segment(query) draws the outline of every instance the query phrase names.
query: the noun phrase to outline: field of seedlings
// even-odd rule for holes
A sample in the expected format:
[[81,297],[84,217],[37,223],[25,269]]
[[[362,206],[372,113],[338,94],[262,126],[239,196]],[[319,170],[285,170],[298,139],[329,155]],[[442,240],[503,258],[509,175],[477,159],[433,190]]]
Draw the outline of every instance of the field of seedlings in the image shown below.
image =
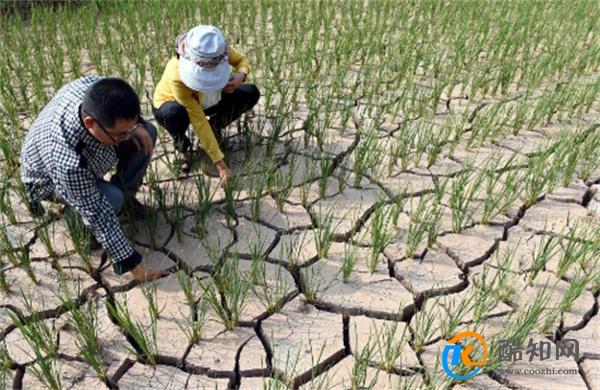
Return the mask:
[[[306,1],[251,0],[141,1],[35,5],[26,12],[4,12],[0,21],[0,388],[304,389],[600,389],[600,33],[600,3],[593,1],[547,2],[424,1],[398,2],[394,0]],[[90,251],[89,237],[79,225],[65,222],[62,205],[44,202],[45,215],[36,218],[27,211],[28,196],[19,176],[19,155],[24,136],[39,112],[62,85],[85,75],[115,75],[128,80],[141,97],[143,117],[153,122],[151,97],[180,33],[199,24],[214,24],[251,63],[250,81],[259,87],[262,96],[256,108],[226,129],[224,152],[236,179],[225,189],[199,169],[181,178],[171,137],[161,128],[153,159],[137,198],[149,208],[145,221],[121,218],[124,230],[150,267],[171,272],[155,282],[138,284],[129,273],[117,277],[104,250]],[[454,380],[442,369],[442,350],[461,331],[475,331],[484,337],[490,352],[479,374],[464,381]],[[502,341],[511,341],[523,359],[503,360]],[[576,342],[577,352],[558,354],[565,341]],[[546,345],[551,355],[528,354],[535,345]],[[472,361],[483,358],[481,349],[473,349]],[[471,367],[459,365],[458,372],[468,372]]]

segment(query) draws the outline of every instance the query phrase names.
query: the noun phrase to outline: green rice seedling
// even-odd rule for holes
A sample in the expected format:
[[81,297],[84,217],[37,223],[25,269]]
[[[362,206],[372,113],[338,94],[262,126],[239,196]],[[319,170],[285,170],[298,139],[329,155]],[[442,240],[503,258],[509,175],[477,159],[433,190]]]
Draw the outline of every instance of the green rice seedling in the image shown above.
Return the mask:
[[[339,167],[338,169],[333,172],[335,172],[334,176],[337,178],[338,188],[338,192],[340,193],[344,192],[345,189],[347,185],[348,179],[349,181],[350,172],[342,167]],[[321,191],[321,188],[319,188],[319,191]],[[321,197],[322,198],[325,196]]]
[[[249,249],[250,253],[251,262],[250,277],[250,282],[253,284],[260,284],[264,279],[265,263],[265,253],[264,242],[260,240],[260,233],[256,232],[259,237],[259,239],[252,242]],[[283,258],[285,257],[281,256]]]
[[310,192],[311,182],[306,181],[301,185],[300,190],[300,198],[303,205],[305,205],[308,203],[308,199]]
[[40,283],[32,267],[29,254],[29,251],[26,247],[18,252],[20,258],[19,267],[23,269],[34,284],[38,285]]
[[435,199],[438,203],[442,202],[447,186],[450,181],[451,180],[447,177],[439,177],[433,179],[434,189]]
[[289,270],[293,272],[299,268],[300,259],[302,258],[302,252],[305,247],[309,245],[309,235],[307,231],[306,231],[299,234],[293,241],[289,242],[284,242],[280,249],[279,254],[279,258],[286,259],[289,266]]
[[417,133],[408,128],[408,125],[405,121],[401,126],[398,132],[399,137],[393,139],[389,144],[389,159],[388,172],[390,176],[395,166],[397,166],[401,172],[405,172],[408,168],[409,162],[410,164],[411,149],[415,142]]
[[442,315],[440,323],[440,329],[443,339],[450,339],[455,334],[456,330],[465,319],[468,314],[473,310],[474,304],[473,300],[466,298],[468,299],[462,299],[458,302],[451,298],[448,303],[444,305],[445,315]]
[[297,376],[298,364],[300,360],[300,355],[302,351],[311,351],[303,346],[302,343],[296,348],[286,348],[285,356],[285,360],[278,357],[284,355],[280,353],[275,349],[279,346],[272,333],[269,336],[269,342],[273,349],[273,365],[279,368],[280,366],[279,372],[272,372],[273,380],[269,381],[268,386],[263,385],[263,389],[289,389],[291,386],[291,379]]
[[152,281],[151,282],[145,283],[141,285],[142,294],[143,294],[148,303],[148,308],[151,318],[159,318],[160,313],[165,307],[159,309],[157,302],[157,289],[156,282]]
[[[578,263],[583,268],[587,268],[589,264],[593,259],[600,248],[600,240],[594,237],[593,228],[587,226],[581,229],[576,226],[569,229],[568,235],[561,242],[561,256],[558,263],[556,274],[559,279],[564,277],[573,264]],[[566,240],[566,244],[562,243]]]
[[399,322],[395,321],[386,321],[382,329],[376,329],[375,338],[376,350],[379,356],[382,360],[380,363],[380,368],[387,372],[392,372],[397,361],[401,358],[403,351],[406,347],[409,337],[407,333],[407,328],[405,326],[400,336],[398,330]]
[[[370,361],[371,362],[375,352],[375,348],[372,343],[370,337],[358,354],[354,353],[354,363],[352,369],[350,381],[352,390],[366,389],[370,389],[374,387],[377,381],[377,376],[371,379],[371,381],[367,384]],[[355,351],[358,351],[358,342],[356,339],[355,344]]]
[[261,208],[261,198],[263,195],[265,184],[265,179],[263,175],[257,175],[257,181],[251,186],[249,190],[250,194],[250,216],[252,221],[256,222],[259,220]]
[[521,101],[517,103],[512,120],[512,135],[518,135],[523,128],[527,120],[528,109],[529,109],[531,105],[528,95],[528,91],[525,96],[521,100]]
[[581,142],[577,134],[574,136],[568,132],[561,134],[559,143],[555,153],[556,157],[556,161],[560,161],[560,182],[563,187],[567,187],[575,174],[579,157],[579,146]]
[[0,389],[7,389],[7,373],[14,365],[14,363],[10,357],[7,349],[5,344],[0,345]]
[[[406,237],[406,245],[405,256],[412,257],[425,238],[429,241],[437,236],[437,232],[441,219],[441,208],[436,203],[433,195],[425,195],[419,198],[419,202],[416,209],[409,214],[409,225]],[[431,202],[434,202],[434,207],[430,210]]]
[[[147,362],[154,366],[157,364],[157,356],[158,352],[157,341],[157,321],[156,317],[150,317],[151,323],[147,326],[143,324],[138,320],[133,318],[130,313],[125,299],[121,300],[115,298],[114,300],[106,299],[105,304],[110,314],[122,329],[135,343],[137,348],[126,345],[126,349],[142,361]],[[152,313],[151,309],[149,312]]]
[[284,131],[284,124],[287,118],[283,116],[276,117],[270,118],[271,124],[271,131],[267,140],[266,151],[266,157],[271,158],[275,149],[275,146],[279,141],[281,135]]
[[598,277],[598,269],[594,269],[587,273],[583,271],[578,271],[576,275],[572,279],[567,290],[563,296],[561,301],[559,305],[559,310],[563,313],[571,310],[574,302],[578,299],[594,279]]
[[[79,307],[71,298],[71,293],[64,280],[64,275],[61,275],[60,287],[56,294],[61,302],[68,310],[69,322],[73,328],[74,332],[75,343],[81,355],[97,374],[99,379],[104,382],[107,380],[107,374],[101,356],[101,346],[98,339],[97,329],[98,321],[97,310],[93,301],[88,301]],[[76,289],[77,296],[81,295],[81,286],[78,281]]]
[[235,224],[235,222],[237,215],[235,211],[234,189],[234,185],[229,185],[224,188],[225,198],[225,205],[224,209],[225,213],[227,227],[232,228]]
[[237,253],[226,257],[220,267],[216,268],[211,278],[211,282],[205,283],[198,279],[197,282],[203,292],[203,297],[213,309],[218,316],[222,324],[229,330],[233,329],[238,324],[246,303],[247,294],[250,288],[248,281],[241,274],[238,268],[238,258]]
[[38,227],[36,231],[37,236],[43,244],[46,251],[51,258],[57,258],[58,256],[55,250],[52,242],[52,238],[54,234],[54,224],[52,224],[52,232],[50,232],[48,228],[49,224],[41,218],[36,219],[36,223]]
[[354,150],[354,162],[353,171],[355,175],[354,187],[359,187],[362,179],[368,170],[374,167],[381,162],[383,155],[383,150],[376,136],[376,131],[370,130],[361,134],[362,138]]
[[539,290],[532,302],[510,316],[505,325],[498,335],[498,339],[513,341],[521,345],[526,338],[537,326],[547,306],[547,304],[551,295],[551,289],[546,285],[543,289]]
[[15,267],[23,269],[34,284],[40,284],[32,268],[29,256],[29,251],[27,247],[16,248],[12,244],[7,234],[6,229],[3,225],[0,225],[0,251],[11,263]]
[[497,103],[494,103],[485,107],[475,118],[472,125],[472,129],[467,140],[467,147],[471,148],[475,140],[478,139],[477,147],[481,147],[486,140],[494,137],[489,135],[496,129],[502,129],[502,125],[496,122],[502,117],[501,110],[506,103],[502,100]]
[[269,314],[273,314],[279,312],[284,304],[283,300],[285,296],[290,289],[290,284],[283,274],[284,271],[282,267],[277,266],[277,272],[275,278],[274,285],[269,286],[267,282],[266,271],[266,263],[263,261],[258,264],[252,276],[254,280],[249,283],[250,289],[259,300]]
[[[438,327],[434,323],[434,317],[429,313],[423,309],[415,313],[414,319],[414,323],[412,345],[414,351],[418,354],[423,350],[426,343],[436,332]],[[438,300],[436,298],[436,303]]]
[[[161,222],[159,216],[161,211],[152,207],[146,207],[146,208],[143,226],[148,238],[150,247],[153,249],[158,249],[159,245],[157,241],[157,235],[159,228]],[[145,203],[148,204],[152,204],[151,200],[150,202]]]
[[530,159],[527,172],[523,178],[524,184],[524,196],[525,206],[529,207],[533,205],[544,192],[553,185],[556,179],[557,175],[556,169],[550,169],[548,161],[551,153],[550,149]]
[[341,269],[342,275],[342,279],[344,283],[348,283],[349,279],[354,268],[358,260],[356,247],[353,246],[345,242],[344,249],[344,253],[342,261]]
[[[322,259],[327,257],[333,238],[335,227],[333,223],[333,210],[329,210],[319,224],[318,228],[313,230],[315,244],[316,246],[317,256]],[[321,213],[321,210],[318,211]]]
[[292,182],[294,174],[294,171],[286,172],[280,170],[275,173],[275,190],[271,193],[275,201],[278,212],[283,212],[283,208],[287,199],[288,199],[290,194],[293,189]]
[[181,271],[177,273],[177,280],[184,294],[188,310],[188,316],[186,319],[186,324],[182,324],[178,322],[178,325],[186,335],[190,343],[196,343],[200,341],[206,318],[207,307],[206,303],[198,293],[192,280],[193,276],[189,276],[186,272]]
[[328,183],[331,173],[332,161],[330,157],[326,155],[324,155],[319,159],[320,171],[321,174],[319,180],[319,197],[323,199],[326,195],[326,192],[328,187]]
[[372,246],[371,255],[367,262],[367,266],[371,273],[375,272],[376,269],[379,262],[379,257],[385,247],[390,243],[391,237],[387,230],[389,226],[389,214],[382,207],[378,207],[373,214],[371,226],[371,248]]
[[34,354],[35,361],[31,368],[34,375],[38,380],[48,388],[57,390],[62,388],[58,371],[56,365],[56,359],[58,352],[57,336],[56,331],[43,320],[33,306],[32,297],[27,297],[25,293],[21,290],[25,311],[28,317],[28,321],[23,321],[21,317],[7,309],[7,313],[12,322],[19,330],[31,348]]
[[[497,174],[492,170],[485,170],[485,198],[483,203],[483,207],[481,221],[484,224],[488,224],[492,219],[501,214],[506,214],[516,201],[523,190],[522,185],[522,172],[517,169],[508,171],[503,174]],[[500,177],[504,177],[504,183],[500,182]]]
[[170,211],[167,215],[167,221],[174,226],[176,236],[179,243],[183,241],[184,232],[185,216],[186,210],[184,204],[185,200],[189,195],[186,191],[182,191],[183,184],[176,182],[172,182],[172,187],[169,192],[171,195],[171,206]]
[[497,289],[498,278],[499,272],[489,281],[489,272],[490,266],[486,263],[484,266],[480,279],[474,282],[474,290],[472,298],[473,303],[472,307],[473,317],[473,321],[478,324],[498,303],[495,290]]
[[456,177],[452,184],[450,191],[449,205],[452,210],[452,231],[456,233],[460,232],[463,228],[466,221],[473,215],[474,211],[469,207],[476,196],[483,183],[484,175],[476,172],[470,164],[467,168]]
[[93,269],[91,258],[91,252],[90,233],[88,229],[84,224],[80,216],[78,215],[70,215],[65,218],[69,235],[72,241],[75,252],[79,255],[83,262],[87,272],[92,273]]
[[513,262],[518,246],[518,244],[503,252],[501,256],[497,251],[495,257],[496,266],[498,271],[494,278],[494,286],[491,290],[499,301],[510,301],[516,293],[513,281],[514,275],[511,271],[511,263]]
[[539,273],[544,269],[546,264],[551,258],[557,254],[560,246],[560,241],[556,237],[548,235],[542,235],[540,242],[536,248],[535,247],[532,253],[532,262],[529,271],[529,277],[528,279],[531,286]]
[[584,142],[579,145],[579,154],[577,171],[579,176],[584,182],[588,181],[594,172],[600,168],[600,157],[598,151],[600,147],[600,135],[598,135],[598,131],[595,131],[586,138]]
[[322,270],[326,266],[318,262],[316,265],[303,269],[300,274],[302,289],[302,293],[307,303],[313,304],[318,302],[325,293],[337,283],[337,278],[340,271],[338,270],[328,281],[323,275]]
[[439,231],[441,227],[442,217],[442,207],[435,199],[431,208],[429,214],[427,218],[427,247],[431,248],[435,242],[438,236]]
[[433,166],[437,161],[444,149],[448,145],[448,141],[452,134],[452,127],[449,125],[445,125],[441,127],[440,131],[435,134],[432,133],[432,137],[430,140],[430,145],[428,150],[427,161],[427,167],[429,168]]
[[414,148],[411,155],[413,164],[416,166],[419,166],[423,157],[429,148],[433,138],[436,136],[434,128],[432,123],[421,121],[416,129],[417,133],[415,140]]
[[273,193],[275,190],[277,174],[279,167],[274,160],[269,160],[265,169],[266,182],[265,182],[268,193]]
[[10,224],[16,224],[17,220],[12,204],[11,200],[9,197],[9,190],[11,186],[9,181],[10,177],[6,175],[2,180],[0,187],[0,212],[6,217]]
[[20,256],[18,255],[19,249],[14,247],[11,241],[8,236],[5,225],[0,225],[0,250],[6,260],[7,258],[11,264],[15,267],[19,267],[20,263]]
[[595,271],[588,274],[579,270],[571,281],[568,288],[563,296],[561,301],[555,307],[545,314],[545,320],[541,326],[541,333],[547,333],[557,323],[557,319],[564,313],[570,311],[574,302],[579,298],[586,288],[595,277],[597,277],[597,272]]
[[195,179],[197,198],[196,206],[194,209],[194,215],[196,227],[196,231],[199,237],[202,239],[208,234],[205,227],[207,218],[210,213],[211,207],[211,203],[214,193],[211,193],[210,186],[210,182],[206,180],[205,175],[198,175]]
[[0,290],[4,292],[6,294],[10,294],[11,291],[10,286],[10,282],[7,280],[5,271],[4,266],[5,266],[4,262],[0,261]]

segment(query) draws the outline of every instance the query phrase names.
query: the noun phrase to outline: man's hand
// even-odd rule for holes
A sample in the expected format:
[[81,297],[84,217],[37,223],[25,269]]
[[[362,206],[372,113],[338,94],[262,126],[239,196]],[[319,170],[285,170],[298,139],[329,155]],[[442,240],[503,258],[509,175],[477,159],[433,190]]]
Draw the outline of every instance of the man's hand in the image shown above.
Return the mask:
[[231,170],[228,168],[224,161],[225,160],[221,160],[215,163],[215,165],[219,175],[221,187],[224,188],[231,182],[232,176]]
[[229,94],[229,93],[233,93],[241,84],[245,79],[246,77],[245,73],[241,72],[239,72],[235,75],[231,76],[230,77],[228,82],[223,89],[223,92]]
[[131,139],[138,149],[142,151],[147,156],[151,156],[153,152],[154,146],[154,142],[151,136],[144,126],[139,126],[131,135]]
[[144,282],[154,280],[168,275],[171,273],[168,271],[161,271],[157,272],[150,269],[146,267],[143,263],[139,263],[135,268],[131,269],[130,273],[131,272],[135,280],[140,282]]

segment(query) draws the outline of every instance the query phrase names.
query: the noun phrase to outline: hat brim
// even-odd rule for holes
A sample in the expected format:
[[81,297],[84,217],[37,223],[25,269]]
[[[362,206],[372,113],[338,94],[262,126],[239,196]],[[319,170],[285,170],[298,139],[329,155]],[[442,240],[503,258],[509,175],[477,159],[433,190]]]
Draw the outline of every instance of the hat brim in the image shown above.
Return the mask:
[[229,80],[230,74],[230,66],[228,62],[223,62],[213,68],[209,69],[203,68],[188,59],[180,58],[179,63],[179,72],[182,82],[191,89],[205,93],[212,93],[222,89],[226,85]]

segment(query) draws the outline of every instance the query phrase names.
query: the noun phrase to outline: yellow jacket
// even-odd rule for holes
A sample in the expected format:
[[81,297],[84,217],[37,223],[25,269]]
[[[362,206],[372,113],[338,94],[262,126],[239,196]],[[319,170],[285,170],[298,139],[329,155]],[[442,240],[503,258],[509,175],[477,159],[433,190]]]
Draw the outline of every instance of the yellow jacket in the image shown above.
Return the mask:
[[[188,113],[191,124],[202,146],[214,162],[221,161],[224,157],[209,123],[205,115],[202,107],[203,95],[202,93],[189,88],[181,81],[179,73],[179,58],[173,57],[168,62],[161,78],[154,92],[153,103],[154,107],[158,108],[164,103],[168,101],[176,101],[185,107]],[[236,72],[243,72],[247,74],[250,72],[250,68],[246,61],[246,57],[229,45],[229,63],[235,68]]]

